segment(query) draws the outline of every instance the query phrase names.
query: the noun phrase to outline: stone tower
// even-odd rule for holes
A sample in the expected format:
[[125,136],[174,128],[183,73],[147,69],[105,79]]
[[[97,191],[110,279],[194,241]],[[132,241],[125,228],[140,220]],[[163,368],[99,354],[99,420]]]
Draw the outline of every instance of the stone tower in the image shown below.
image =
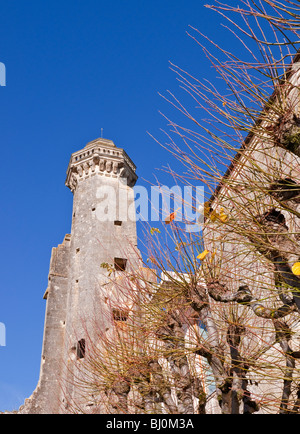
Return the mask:
[[137,179],[135,166],[124,150],[115,146],[112,141],[100,138],[87,144],[83,149],[72,154],[67,171],[66,185],[70,188],[74,196],[71,234],[65,236],[63,243],[52,249],[48,287],[43,298],[47,300],[41,365],[39,382],[32,395],[20,409],[20,413],[59,413],[68,412],[68,405],[77,393],[72,378],[76,361],[83,358],[88,350],[88,343],[97,330],[104,330],[109,327],[110,315],[109,308],[104,301],[104,288],[109,280],[120,277],[123,272],[140,266],[140,257],[137,247],[137,239],[134,206],[134,196],[133,187]]

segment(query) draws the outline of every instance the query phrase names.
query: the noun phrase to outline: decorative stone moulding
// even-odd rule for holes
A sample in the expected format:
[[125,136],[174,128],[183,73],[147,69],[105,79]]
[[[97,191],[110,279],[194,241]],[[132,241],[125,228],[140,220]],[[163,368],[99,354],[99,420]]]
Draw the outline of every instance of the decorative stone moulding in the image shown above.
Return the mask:
[[108,176],[116,178],[122,178],[127,180],[127,185],[131,187],[135,185],[137,178],[135,171],[136,167],[123,149],[116,147],[114,143],[110,140],[100,138],[86,144],[85,148],[72,154],[67,171],[66,187],[67,185],[73,193],[76,189],[78,182],[89,177],[96,175]]

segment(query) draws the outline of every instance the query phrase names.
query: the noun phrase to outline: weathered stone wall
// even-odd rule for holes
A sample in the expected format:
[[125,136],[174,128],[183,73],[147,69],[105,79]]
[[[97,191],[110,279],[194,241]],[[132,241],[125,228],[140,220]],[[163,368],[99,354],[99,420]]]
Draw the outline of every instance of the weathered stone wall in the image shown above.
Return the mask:
[[20,414],[29,413],[41,414],[48,413],[57,413],[59,408],[61,391],[62,373],[64,364],[63,355],[66,319],[66,306],[68,287],[68,283],[70,243],[70,235],[66,235],[63,243],[56,248],[52,249],[48,281],[48,287],[43,298],[47,300],[41,364],[39,381],[36,389],[30,398],[25,401],[25,405],[19,409]]
[[[255,299],[265,307],[273,309],[282,305],[275,283],[275,276],[273,264],[261,253],[263,249],[259,242],[263,230],[259,223],[259,217],[273,209],[277,209],[283,214],[288,231],[286,238],[282,245],[282,249],[292,263],[300,259],[299,242],[300,222],[297,214],[300,210],[299,204],[290,202],[281,204],[266,192],[274,181],[289,178],[300,184],[300,158],[293,153],[277,144],[272,134],[267,133],[265,128],[276,123],[276,119],[269,114],[264,122],[254,127],[254,133],[236,161],[222,181],[211,203],[212,208],[218,213],[222,207],[229,220],[225,224],[217,220],[213,222],[208,217],[204,234],[206,248],[217,255],[214,263],[216,279],[226,286],[229,291],[236,292],[241,285],[247,285]],[[216,303],[215,316],[222,330],[221,322],[224,318],[224,332],[223,341],[226,341],[226,319],[241,318],[241,322],[246,325],[246,331],[241,340],[240,351],[242,357],[247,357],[276,339],[272,320],[257,316],[250,308],[234,303]],[[281,369],[285,366],[286,361],[278,343],[268,352],[264,352],[260,360],[262,365],[274,366],[268,373],[267,378],[265,369],[250,370],[252,385],[248,388],[265,403],[265,411],[274,413],[278,411],[283,382]],[[286,84],[285,104],[291,115],[299,116],[299,84],[300,76],[298,63],[294,67],[290,82]],[[292,328],[295,333],[291,345],[297,348],[299,344],[298,329]],[[286,251],[285,242],[289,242],[290,251]],[[288,316],[284,318],[288,322],[292,319]],[[288,211],[290,209],[296,210],[294,214]],[[256,231],[257,237],[251,237]]]

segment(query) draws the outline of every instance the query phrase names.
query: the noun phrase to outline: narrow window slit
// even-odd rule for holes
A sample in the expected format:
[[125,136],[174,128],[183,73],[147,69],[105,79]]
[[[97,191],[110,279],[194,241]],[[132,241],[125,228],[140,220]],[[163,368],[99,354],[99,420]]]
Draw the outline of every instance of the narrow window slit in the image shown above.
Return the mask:
[[85,339],[80,339],[77,343],[76,351],[77,359],[83,359],[85,356],[86,345],[85,344]]

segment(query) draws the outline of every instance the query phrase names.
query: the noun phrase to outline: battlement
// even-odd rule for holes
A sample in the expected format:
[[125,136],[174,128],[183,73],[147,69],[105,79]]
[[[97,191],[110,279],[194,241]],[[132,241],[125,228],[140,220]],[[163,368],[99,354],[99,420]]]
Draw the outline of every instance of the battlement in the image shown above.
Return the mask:
[[110,140],[99,138],[90,142],[81,150],[75,152],[71,156],[67,171],[66,185],[74,192],[79,181],[91,176],[96,175],[123,178],[127,178],[127,184],[132,187],[136,183],[137,177],[136,172],[135,174],[136,167],[125,151],[121,148],[117,148],[114,143]]

